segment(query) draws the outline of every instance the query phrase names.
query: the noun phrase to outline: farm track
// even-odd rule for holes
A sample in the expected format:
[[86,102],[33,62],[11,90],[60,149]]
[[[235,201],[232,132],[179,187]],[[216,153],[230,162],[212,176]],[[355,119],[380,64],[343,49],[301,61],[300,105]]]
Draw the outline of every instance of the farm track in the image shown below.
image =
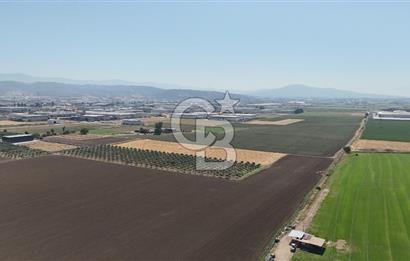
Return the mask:
[[287,156],[259,174],[237,183],[203,177],[175,174],[159,171],[59,156],[45,156],[40,158],[6,162],[0,167],[0,207],[5,210],[0,217],[0,259],[72,260],[119,259],[166,260],[256,260],[259,256],[275,231],[289,218],[321,176],[317,173],[327,168],[332,159],[307,157]]

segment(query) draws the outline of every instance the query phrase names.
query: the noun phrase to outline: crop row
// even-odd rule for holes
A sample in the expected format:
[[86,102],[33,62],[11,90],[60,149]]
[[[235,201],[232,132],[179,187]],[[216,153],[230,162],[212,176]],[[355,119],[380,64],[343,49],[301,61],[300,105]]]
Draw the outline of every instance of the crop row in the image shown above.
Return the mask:
[[39,150],[27,148],[28,147],[14,145],[12,144],[4,143],[0,143],[0,157],[11,159],[17,159],[30,158],[37,157],[39,156],[48,154],[47,152]]
[[222,160],[215,158],[205,158],[182,154],[170,153],[132,148],[127,148],[110,145],[97,145],[99,146],[87,147],[82,147],[70,150],[63,151],[64,154],[71,156],[104,161],[121,163],[134,166],[152,168],[180,172],[188,174],[211,176],[228,179],[237,180],[242,178],[257,171],[261,166],[252,162],[233,162],[232,166],[226,169],[206,169],[207,163],[210,162],[220,162],[222,167],[223,165]]

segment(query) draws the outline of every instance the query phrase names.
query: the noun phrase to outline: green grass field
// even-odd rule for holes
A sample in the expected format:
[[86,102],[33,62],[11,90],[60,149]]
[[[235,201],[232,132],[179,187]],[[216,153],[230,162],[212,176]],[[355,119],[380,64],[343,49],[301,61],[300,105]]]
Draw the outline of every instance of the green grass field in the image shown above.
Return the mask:
[[351,251],[338,251],[333,247],[328,248],[322,256],[315,255],[300,251],[294,256],[294,260],[397,260],[410,260],[410,154],[359,154],[359,156],[352,155],[339,165],[331,177],[330,182],[331,190],[314,220],[309,232],[313,234],[331,241],[346,240]]
[[377,140],[400,141],[410,142],[410,121],[398,121],[376,120],[369,120],[364,133],[363,134],[362,139]]
[[[234,124],[235,130],[235,134],[232,143],[235,148],[265,151],[288,153],[304,155],[330,156],[345,145],[350,139],[359,126],[361,117],[349,114],[335,113],[308,113],[297,115],[290,115],[282,118],[301,118],[305,121],[285,126],[264,125]],[[176,141],[172,135],[162,135],[158,136],[152,136],[149,138],[171,141]],[[187,138],[192,139],[195,137],[195,133],[186,133]],[[214,133],[221,139],[223,134]]]

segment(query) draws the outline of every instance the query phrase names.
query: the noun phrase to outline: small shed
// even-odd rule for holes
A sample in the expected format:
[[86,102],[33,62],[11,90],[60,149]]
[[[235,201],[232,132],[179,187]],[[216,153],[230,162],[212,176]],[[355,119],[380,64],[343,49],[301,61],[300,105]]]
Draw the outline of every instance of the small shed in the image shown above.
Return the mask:
[[304,250],[315,253],[320,254],[324,254],[322,253],[326,250],[325,249],[326,240],[309,234],[302,231],[294,230],[292,230],[289,234],[288,236],[292,238],[292,243],[296,243],[298,247]]

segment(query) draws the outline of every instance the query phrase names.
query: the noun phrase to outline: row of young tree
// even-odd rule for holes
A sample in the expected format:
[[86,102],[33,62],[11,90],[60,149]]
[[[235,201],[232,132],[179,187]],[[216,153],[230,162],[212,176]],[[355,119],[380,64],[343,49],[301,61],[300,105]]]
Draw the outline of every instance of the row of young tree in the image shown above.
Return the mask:
[[18,159],[31,158],[49,154],[48,152],[43,151],[35,149],[31,149],[27,147],[14,145],[12,144],[4,143],[0,143],[0,157],[10,159]]
[[[195,156],[182,154],[161,152],[157,151],[128,148],[110,145],[97,145],[99,146],[87,147],[82,147],[64,151],[63,153],[70,156],[85,158],[104,161],[121,163],[134,166],[158,169],[180,172],[188,174],[212,176],[229,179],[239,179],[258,170],[261,166],[252,162],[234,162],[230,168],[218,170],[199,170],[196,165],[197,159]],[[223,160],[214,158],[204,158],[205,161],[219,162]]]

